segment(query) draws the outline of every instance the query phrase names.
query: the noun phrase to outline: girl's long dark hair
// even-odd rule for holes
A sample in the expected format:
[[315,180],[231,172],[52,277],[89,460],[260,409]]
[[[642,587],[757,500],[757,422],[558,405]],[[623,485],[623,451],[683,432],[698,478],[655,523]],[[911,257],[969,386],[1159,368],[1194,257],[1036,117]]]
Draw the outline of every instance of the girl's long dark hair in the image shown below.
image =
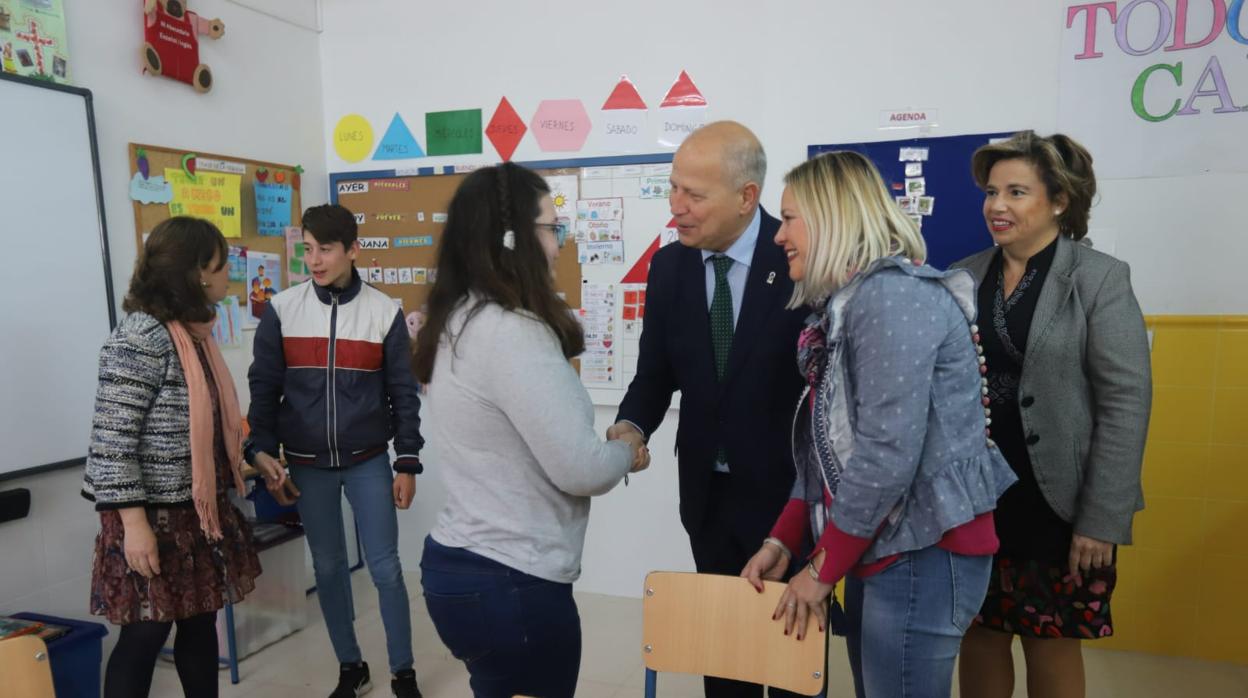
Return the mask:
[[[469,320],[486,303],[494,302],[508,310],[525,310],[535,315],[555,332],[565,357],[572,358],[585,350],[582,328],[555,291],[550,265],[533,226],[540,212],[540,199],[550,191],[544,179],[532,171],[510,163],[479,169],[468,175],[458,188],[449,205],[447,220],[438,249],[437,278],[428,299],[427,317],[415,341],[413,368],[418,381],[426,383],[431,380],[438,347],[453,310],[473,292],[479,300],[469,311]],[[514,250],[504,245],[505,232],[514,231]]]

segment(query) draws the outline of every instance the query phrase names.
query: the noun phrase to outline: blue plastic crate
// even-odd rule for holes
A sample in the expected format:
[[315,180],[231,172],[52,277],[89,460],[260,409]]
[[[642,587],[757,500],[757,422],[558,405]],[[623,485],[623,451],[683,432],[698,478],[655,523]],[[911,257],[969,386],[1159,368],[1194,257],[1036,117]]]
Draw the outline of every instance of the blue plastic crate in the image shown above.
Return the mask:
[[47,643],[47,647],[55,691],[58,698],[98,698],[101,693],[102,640],[108,633],[106,626],[98,623],[49,616],[33,613],[17,613],[12,617],[71,628],[68,633]]

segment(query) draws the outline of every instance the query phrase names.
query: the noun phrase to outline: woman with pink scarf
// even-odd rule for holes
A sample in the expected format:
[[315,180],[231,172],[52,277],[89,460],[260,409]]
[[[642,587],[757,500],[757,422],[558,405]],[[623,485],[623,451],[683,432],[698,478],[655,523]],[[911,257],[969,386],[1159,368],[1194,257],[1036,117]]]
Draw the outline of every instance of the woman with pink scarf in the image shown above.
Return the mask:
[[225,490],[232,486],[241,489],[241,416],[233,381],[211,334],[217,304],[227,295],[228,247],[222,234],[209,221],[177,216],[155,226],[139,255],[123,307],[128,314],[101,348],[99,379],[83,492],[101,514],[101,529],[96,539],[91,588],[91,611],[121,626],[119,640],[108,662],[104,698],[148,696],[156,658],[175,622],[179,626],[174,645],[175,664],[186,696],[217,696],[217,660],[216,611],[252,591],[261,569],[246,520],[228,501]]

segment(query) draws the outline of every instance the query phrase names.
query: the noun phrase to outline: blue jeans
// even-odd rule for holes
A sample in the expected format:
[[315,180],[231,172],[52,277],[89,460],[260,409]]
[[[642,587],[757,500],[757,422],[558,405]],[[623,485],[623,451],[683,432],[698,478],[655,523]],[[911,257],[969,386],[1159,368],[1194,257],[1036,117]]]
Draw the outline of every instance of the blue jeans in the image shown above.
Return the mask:
[[351,505],[364,551],[364,557],[378,595],[381,616],[386,636],[391,673],[413,667],[410,608],[397,548],[398,527],[393,495],[389,456],[385,453],[348,468],[332,470],[296,465],[291,467],[291,477],[301,493],[297,505],[312,555],[319,602],[336,656],[340,663],[355,663],[363,660],[354,630],[351,584],[341,502],[343,490]]
[[581,623],[570,585],[548,581],[520,572],[464,549],[443,546],[427,536],[421,564],[425,601],[431,618],[441,640],[456,658],[464,662],[469,672],[471,689],[477,698],[511,697],[518,694],[554,698],[571,698],[575,692],[581,655]]
[[903,555],[897,562],[877,574],[863,579],[851,576],[845,579],[847,648],[858,698],[949,698],[955,662],[963,636],[984,601],[991,567],[992,556],[962,556],[934,546]]

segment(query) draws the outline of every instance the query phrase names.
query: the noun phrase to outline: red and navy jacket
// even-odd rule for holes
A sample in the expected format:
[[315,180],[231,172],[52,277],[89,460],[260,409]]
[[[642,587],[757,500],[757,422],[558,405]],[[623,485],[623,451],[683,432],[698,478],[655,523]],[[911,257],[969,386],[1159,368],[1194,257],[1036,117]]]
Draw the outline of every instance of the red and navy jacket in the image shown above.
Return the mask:
[[418,455],[424,443],[420,431],[418,387],[410,366],[409,334],[402,313],[391,298],[363,281],[353,268],[351,282],[342,290],[306,282],[275,295],[262,317],[254,339],[253,362],[248,373],[251,397],[248,417],[251,433],[244,455],[250,463],[258,451],[277,457],[281,445],[288,463],[328,468],[346,468],[385,452],[393,438],[397,456],[393,466],[397,472],[420,473],[422,469]]

